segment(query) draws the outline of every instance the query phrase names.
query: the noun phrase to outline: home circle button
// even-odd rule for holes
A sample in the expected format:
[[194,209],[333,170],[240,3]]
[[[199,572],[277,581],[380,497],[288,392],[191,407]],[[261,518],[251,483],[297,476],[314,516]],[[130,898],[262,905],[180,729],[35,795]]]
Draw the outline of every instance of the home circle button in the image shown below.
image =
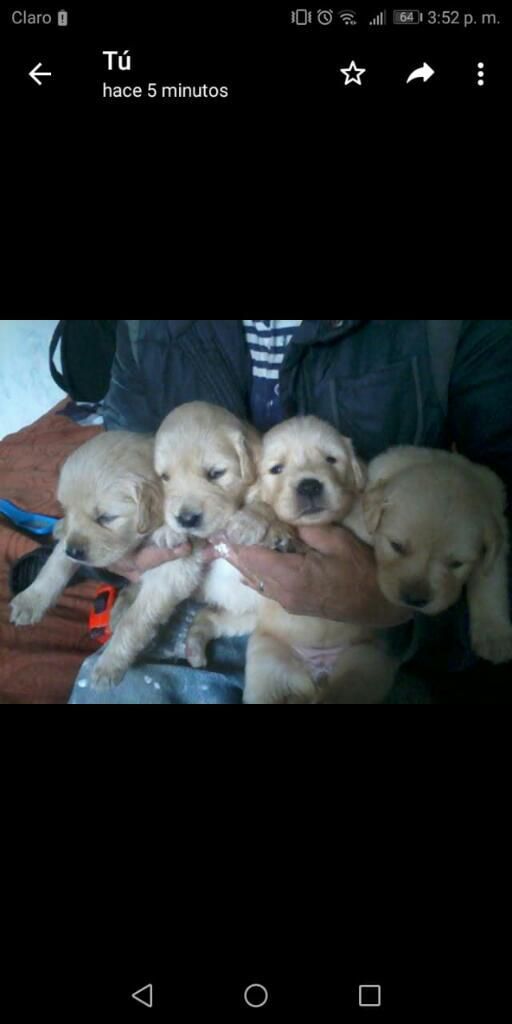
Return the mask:
[[248,985],[244,992],[244,1000],[247,1005],[252,1008],[260,1008],[266,1005],[270,996],[265,986],[258,983]]

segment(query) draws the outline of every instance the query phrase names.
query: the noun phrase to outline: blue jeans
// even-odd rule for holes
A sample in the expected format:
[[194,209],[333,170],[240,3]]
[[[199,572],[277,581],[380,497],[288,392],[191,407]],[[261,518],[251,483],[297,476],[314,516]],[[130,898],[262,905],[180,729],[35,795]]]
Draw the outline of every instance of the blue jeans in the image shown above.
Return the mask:
[[[97,692],[91,685],[92,671],[101,651],[85,659],[75,681],[69,704],[242,704],[247,638],[222,638],[211,642],[208,647],[208,667],[204,669],[192,669],[184,659],[187,633],[198,607],[196,603],[190,601],[183,603],[168,624],[162,628],[152,644],[143,654],[143,659],[128,670],[119,685],[105,692]],[[385,703],[430,703],[428,687],[405,670],[399,672],[395,686]]]
[[186,635],[198,605],[192,602],[185,602],[166,626],[162,628],[150,648],[144,652],[143,659],[128,670],[119,685],[106,692],[97,692],[91,685],[92,670],[101,652],[90,656],[84,662],[75,681],[69,704],[241,704],[242,696],[247,639],[242,638],[214,640],[208,647],[208,669],[192,669],[184,659]]
[[95,654],[85,660],[76,679],[70,699],[69,704],[241,704],[242,697],[244,669],[247,640],[243,638],[223,639],[211,642],[208,651],[208,669],[194,669],[184,663],[175,664],[154,660],[146,655],[144,662],[133,666],[125,675],[120,684],[106,692],[95,692],[90,683],[92,670],[99,655]]

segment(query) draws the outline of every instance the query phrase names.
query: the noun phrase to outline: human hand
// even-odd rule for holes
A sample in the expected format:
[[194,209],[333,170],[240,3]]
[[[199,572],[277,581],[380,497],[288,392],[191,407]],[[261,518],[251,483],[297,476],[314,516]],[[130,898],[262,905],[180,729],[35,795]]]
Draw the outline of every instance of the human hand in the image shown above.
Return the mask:
[[280,554],[256,545],[248,547],[226,544],[222,555],[242,573],[245,584],[278,603],[291,614],[311,616],[380,628],[384,628],[405,622],[411,617],[408,612],[388,603],[378,587],[374,556],[372,550],[349,531],[337,526],[312,526],[299,529],[299,537],[309,548],[304,554]]
[[164,548],[152,545],[148,545],[139,549],[138,551],[108,567],[109,570],[127,578],[131,582],[138,582],[145,572],[166,562],[191,554],[191,543],[185,542],[173,548]]

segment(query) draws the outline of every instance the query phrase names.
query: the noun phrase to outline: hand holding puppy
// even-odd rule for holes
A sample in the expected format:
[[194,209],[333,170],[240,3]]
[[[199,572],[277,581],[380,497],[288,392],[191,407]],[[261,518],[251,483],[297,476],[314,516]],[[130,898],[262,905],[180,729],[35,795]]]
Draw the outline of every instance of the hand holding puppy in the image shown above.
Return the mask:
[[154,545],[149,545],[141,548],[133,554],[117,562],[109,567],[111,571],[123,576],[133,583],[139,582],[144,573],[166,562],[189,555],[191,551],[191,545],[186,542],[172,548],[164,548]]
[[403,623],[410,618],[410,613],[388,603],[378,587],[373,551],[353,535],[350,531],[337,526],[309,526],[298,529],[299,537],[310,548],[303,554],[282,554],[257,546],[246,547],[230,544],[226,545],[224,557],[244,574],[246,585],[263,592],[266,597],[277,602],[291,614],[323,617],[332,620],[383,628]]

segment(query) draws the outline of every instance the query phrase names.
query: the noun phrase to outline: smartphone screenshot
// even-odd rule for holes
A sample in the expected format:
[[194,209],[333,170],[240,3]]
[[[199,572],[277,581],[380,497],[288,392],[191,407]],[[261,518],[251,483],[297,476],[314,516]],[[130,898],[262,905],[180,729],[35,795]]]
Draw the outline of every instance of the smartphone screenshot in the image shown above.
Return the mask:
[[[509,704],[512,657],[512,320],[21,320],[0,320],[0,704]],[[135,291],[137,267],[174,285],[183,238],[173,219],[184,214],[194,239],[204,201],[211,217],[238,222],[237,248],[258,230],[258,249],[223,263],[226,231],[212,232],[181,272],[196,284],[212,259],[218,275],[260,269],[267,239],[280,243],[288,269],[298,261],[299,240],[279,233],[285,196],[300,236],[302,203],[324,222],[322,233],[343,273],[352,244],[344,216],[359,210],[359,244],[374,260],[369,273],[361,255],[350,269],[377,289],[377,266],[393,274],[393,306],[426,243],[448,263],[453,237],[453,206],[463,205],[469,250],[474,221],[497,202],[496,177],[505,167],[510,112],[510,2],[416,4],[198,0],[42,3],[4,3],[0,16],[7,169],[29,179],[13,238],[26,246],[21,304],[47,274],[56,305],[61,265],[70,291],[98,291],[133,257],[128,288]],[[461,805],[472,790],[492,808],[481,780],[464,778],[459,743],[446,787],[452,836],[426,783],[407,793],[415,769],[389,762],[390,732],[368,759],[377,732],[355,733],[356,756],[369,761],[377,792],[362,794],[355,814],[346,791],[360,764],[338,769],[327,843],[313,819],[325,765],[315,752],[300,761],[313,770],[293,800],[288,794],[296,752],[273,732],[281,763],[271,784],[260,773],[261,732],[242,733],[244,747],[254,734],[259,788],[248,787],[226,732],[208,731],[216,751],[195,755],[205,732],[170,732],[171,768],[155,766],[146,746],[164,745],[161,731],[128,734],[133,750],[118,757],[119,730],[96,730],[81,771],[102,772],[102,743],[112,764],[89,783],[66,765],[52,789],[31,774],[21,807],[32,834],[24,844],[16,824],[4,826],[4,844],[21,876],[6,870],[2,931],[2,1011],[5,1022],[207,1022],[239,1019],[328,1024],[500,1024],[510,1016],[507,877],[500,864],[508,845]],[[449,209],[445,223],[418,227],[438,189]],[[434,260],[417,275],[415,305],[442,272]],[[130,228],[154,202],[157,210],[142,241]],[[347,183],[347,172],[376,177],[360,198]],[[490,247],[506,233],[505,203],[489,228]],[[210,184],[223,176],[236,183],[225,207]],[[310,186],[325,166],[340,176],[335,189]],[[258,216],[259,180],[273,191],[266,218]],[[482,867],[475,853],[476,834],[487,843],[494,864]],[[396,260],[391,249],[416,230],[416,243]],[[176,180],[204,180],[191,200]],[[311,736],[339,750],[331,727]],[[116,230],[104,198],[127,216]],[[428,733],[401,726],[404,745]],[[44,233],[33,225],[31,207],[51,224]],[[313,265],[318,243],[305,240],[305,258]],[[40,800],[38,828],[25,805]],[[451,181],[453,150],[465,166]],[[385,210],[394,230],[374,229]],[[289,191],[302,174],[304,191],[290,200]],[[5,218],[18,209],[5,189]],[[65,838],[50,822],[53,805]],[[107,824],[96,806],[108,803]],[[469,179],[476,187],[464,207]]]

